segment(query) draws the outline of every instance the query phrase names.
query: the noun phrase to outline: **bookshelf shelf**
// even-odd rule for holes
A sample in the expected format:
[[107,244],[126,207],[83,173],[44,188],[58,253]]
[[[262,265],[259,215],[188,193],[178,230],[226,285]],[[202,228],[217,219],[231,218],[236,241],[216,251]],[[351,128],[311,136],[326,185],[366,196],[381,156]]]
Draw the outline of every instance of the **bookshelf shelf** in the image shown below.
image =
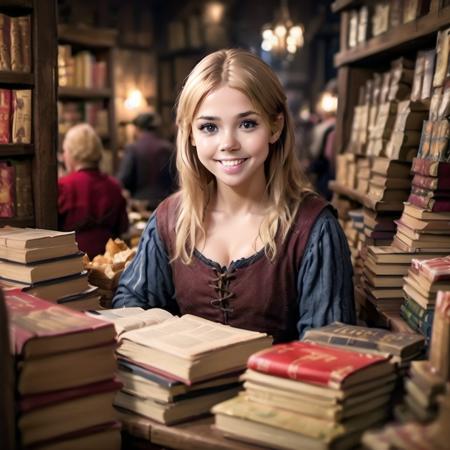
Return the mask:
[[364,204],[368,202],[366,195],[362,194],[356,190],[350,188],[336,181],[329,181],[329,189],[338,194],[343,195],[359,203]]
[[65,99],[109,99],[112,97],[112,93],[111,89],[107,88],[96,89],[76,87],[58,87],[58,97]]
[[116,45],[117,37],[117,30],[103,28],[93,28],[82,26],[78,26],[66,24],[58,24],[58,38],[60,42],[79,45],[84,47],[101,48],[111,48]]
[[29,155],[34,155],[34,146],[31,144],[0,144],[0,157],[11,157]]
[[33,1],[31,0],[3,0],[2,3],[2,7],[5,8],[21,8],[30,10],[32,7]]
[[332,3],[331,8],[331,9],[333,13],[337,13],[349,8],[353,8],[358,6],[364,3],[360,0],[337,0]]
[[34,78],[33,74],[29,73],[25,73],[9,71],[0,71],[0,83],[3,84],[13,85],[30,86],[34,86]]
[[2,227],[7,225],[17,227],[34,227],[35,225],[35,221],[34,217],[16,217],[12,218],[7,218],[9,219],[0,218],[0,227]]
[[400,54],[413,48],[417,48],[418,43],[422,40],[432,39],[431,42],[435,43],[435,38],[436,30],[449,24],[450,22],[450,6],[428,14],[414,21],[402,25],[378,36],[372,38],[365,43],[353,49],[342,51],[335,56],[335,66],[340,67],[347,64],[366,61],[371,57],[378,55],[386,56],[384,52],[388,52],[393,55]]

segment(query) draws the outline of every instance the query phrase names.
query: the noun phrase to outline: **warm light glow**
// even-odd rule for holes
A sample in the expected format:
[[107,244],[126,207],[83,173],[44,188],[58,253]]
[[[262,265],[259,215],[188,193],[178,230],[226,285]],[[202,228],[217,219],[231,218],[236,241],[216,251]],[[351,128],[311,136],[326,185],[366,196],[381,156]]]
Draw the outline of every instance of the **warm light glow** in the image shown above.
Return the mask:
[[287,30],[285,26],[283,25],[277,25],[274,30],[275,35],[281,37],[283,37],[287,34]]
[[333,95],[328,92],[325,92],[322,96],[320,102],[320,107],[324,112],[328,112],[328,113],[337,111],[337,97]]
[[205,11],[205,18],[208,23],[217,24],[221,23],[222,22],[225,11],[225,7],[223,3],[217,1],[213,1],[206,4]]
[[292,20],[290,19],[287,0],[281,0],[281,6],[278,15],[272,24],[267,24],[263,27],[261,48],[265,51],[270,51],[277,54],[282,55],[287,53],[291,55],[295,53],[298,49],[304,45],[304,33],[303,26],[299,24],[293,25]]
[[126,99],[124,103],[125,108],[132,110],[139,108],[142,104],[144,100],[142,93],[138,90],[136,89],[132,91],[131,91]]

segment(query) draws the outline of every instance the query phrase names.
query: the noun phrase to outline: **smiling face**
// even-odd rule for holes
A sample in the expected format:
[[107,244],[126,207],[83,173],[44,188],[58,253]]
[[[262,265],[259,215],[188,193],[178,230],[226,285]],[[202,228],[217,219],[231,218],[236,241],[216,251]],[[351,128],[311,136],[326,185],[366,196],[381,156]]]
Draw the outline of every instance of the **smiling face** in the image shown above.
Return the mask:
[[261,114],[255,108],[248,97],[238,90],[227,86],[223,86],[208,94],[201,103],[193,119],[191,140],[196,149],[198,157],[203,166],[216,177],[218,185],[223,184],[230,187],[245,187],[255,184],[265,186],[264,163],[269,155],[269,143],[274,141],[278,138],[279,132],[273,133]]

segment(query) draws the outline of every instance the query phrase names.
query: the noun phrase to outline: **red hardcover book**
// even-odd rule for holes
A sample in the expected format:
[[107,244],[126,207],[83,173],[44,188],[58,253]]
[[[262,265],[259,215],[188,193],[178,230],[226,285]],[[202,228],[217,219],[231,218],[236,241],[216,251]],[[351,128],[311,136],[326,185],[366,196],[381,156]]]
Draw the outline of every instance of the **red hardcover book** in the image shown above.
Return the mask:
[[365,354],[309,342],[294,341],[286,344],[280,344],[253,354],[249,359],[247,365],[249,369],[275,376],[328,387],[334,389],[342,389],[374,378],[393,373],[393,366],[389,364],[387,357],[371,354]]
[[22,396],[19,401],[19,409],[22,414],[49,405],[66,402],[70,400],[95,394],[117,391],[122,388],[123,384],[119,381],[115,379],[108,380],[67,389],[30,395]]
[[5,144],[10,142],[11,138],[11,90],[7,89],[0,89],[0,144]]
[[412,181],[412,185],[422,189],[435,190],[450,190],[450,177],[434,177],[417,174],[415,174]]
[[418,274],[422,273],[426,278],[432,282],[435,282],[443,280],[450,280],[450,256],[443,257],[439,257],[430,259],[422,260],[416,259],[412,259],[411,264],[411,269]]
[[0,161],[0,217],[7,218],[14,217],[15,213],[15,170],[14,166],[10,165],[9,163]]
[[450,177],[450,162],[436,161],[428,159],[418,158],[414,158],[413,161],[411,171],[415,174],[438,177]]
[[99,346],[111,343],[115,340],[115,329],[112,323],[90,317],[82,313],[22,292],[19,288],[5,292],[5,298],[10,320],[10,334],[14,353],[25,358],[46,356],[57,353]]
[[411,193],[408,198],[408,202],[414,205],[432,212],[450,212],[450,198],[430,198],[415,194]]

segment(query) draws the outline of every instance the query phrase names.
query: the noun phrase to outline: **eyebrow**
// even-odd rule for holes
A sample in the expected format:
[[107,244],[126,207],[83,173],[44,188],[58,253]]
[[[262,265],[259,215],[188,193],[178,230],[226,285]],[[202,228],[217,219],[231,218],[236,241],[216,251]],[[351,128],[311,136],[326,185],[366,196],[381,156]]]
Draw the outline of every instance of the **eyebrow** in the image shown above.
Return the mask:
[[[259,115],[256,111],[250,110],[248,111],[247,111],[240,113],[235,117],[240,118],[246,117],[250,115]],[[219,121],[220,119],[220,117],[214,116],[200,116],[195,119],[197,120],[202,120]]]

